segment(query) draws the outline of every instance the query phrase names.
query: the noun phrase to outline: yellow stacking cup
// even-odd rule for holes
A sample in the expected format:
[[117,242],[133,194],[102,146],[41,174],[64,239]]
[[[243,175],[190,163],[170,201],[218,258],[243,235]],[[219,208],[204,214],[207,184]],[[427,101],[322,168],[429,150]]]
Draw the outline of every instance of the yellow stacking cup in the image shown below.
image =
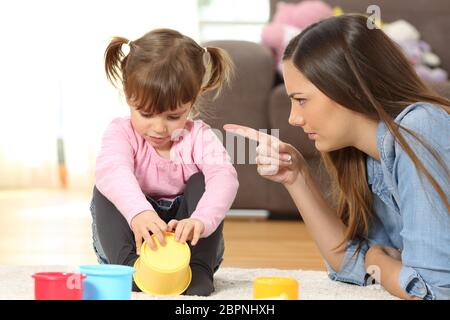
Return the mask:
[[299,294],[299,284],[297,280],[293,278],[283,277],[259,277],[254,280],[253,287],[253,299],[265,299],[288,300],[298,300]]
[[174,233],[166,232],[165,237],[166,245],[162,247],[154,235],[152,236],[153,240],[157,247],[155,251],[148,247],[145,241],[142,245],[140,256],[135,263],[134,267],[136,271],[133,276],[136,284],[144,293],[155,295],[178,295],[184,292],[190,284],[192,276],[191,270],[189,265],[190,261],[190,250],[187,243],[182,244],[174,239]]

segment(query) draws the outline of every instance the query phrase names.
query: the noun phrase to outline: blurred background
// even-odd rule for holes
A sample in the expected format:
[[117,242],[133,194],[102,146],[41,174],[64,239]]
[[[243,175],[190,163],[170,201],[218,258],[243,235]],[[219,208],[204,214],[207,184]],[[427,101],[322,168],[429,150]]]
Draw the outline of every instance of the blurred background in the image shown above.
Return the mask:
[[[241,39],[259,41],[261,29],[268,16],[268,1],[254,0],[239,1],[195,0],[167,0],[93,1],[20,0],[1,3],[0,34],[3,43],[0,55],[0,86],[1,90],[0,127],[0,188],[32,188],[36,187],[55,188],[63,185],[70,189],[83,190],[93,185],[93,164],[102,132],[113,117],[128,113],[117,92],[106,80],[103,67],[103,54],[111,36],[119,35],[134,40],[153,28],[164,27],[176,29],[200,42],[215,39]],[[66,173],[54,170],[64,163]]]
[[[89,203],[94,181],[94,166],[102,135],[107,125],[114,117],[127,115],[129,111],[118,91],[106,80],[103,63],[104,50],[112,36],[122,36],[132,40],[155,28],[174,28],[204,45],[219,46],[228,51],[236,66],[236,75],[231,84],[214,103],[215,117],[205,120],[214,128],[221,128],[224,123],[238,123],[258,129],[274,128],[279,130],[280,138],[298,148],[314,172],[325,195],[329,193],[329,179],[321,166],[320,157],[313,144],[302,131],[288,125],[289,105],[279,67],[281,53],[289,40],[310,24],[325,18],[346,13],[361,13],[372,15],[388,35],[396,41],[420,76],[440,94],[450,97],[448,45],[450,41],[450,8],[448,0],[330,0],[326,1],[270,0],[64,0],[16,0],[0,2],[0,264],[69,264],[96,263],[91,244]],[[240,164],[236,167],[241,187],[225,224],[226,251],[224,266],[296,268],[324,270],[324,264],[301,219],[296,207],[283,187],[259,177],[254,165]],[[247,164],[252,154],[252,147],[246,144]]]

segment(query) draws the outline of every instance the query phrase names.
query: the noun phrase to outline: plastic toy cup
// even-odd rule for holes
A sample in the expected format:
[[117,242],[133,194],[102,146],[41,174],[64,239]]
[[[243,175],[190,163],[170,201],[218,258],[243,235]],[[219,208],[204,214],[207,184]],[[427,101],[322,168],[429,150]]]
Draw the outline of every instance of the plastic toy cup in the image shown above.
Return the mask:
[[32,276],[35,282],[35,300],[81,300],[83,295],[83,281],[87,275],[76,273],[48,272],[34,273]]
[[253,299],[263,299],[286,300],[298,300],[299,292],[299,284],[297,280],[293,278],[283,277],[259,277],[254,280],[253,289]]
[[134,280],[137,286],[145,293],[155,295],[178,295],[184,292],[190,284],[192,276],[191,270],[189,265],[190,261],[190,251],[189,247],[186,243],[182,244],[174,239],[174,233],[166,232],[165,236],[166,246],[161,246],[154,234],[152,237],[158,249],[153,251],[144,241],[141,248],[141,254],[134,266],[137,270],[134,276]]
[[88,276],[84,282],[83,300],[127,300],[131,299],[132,281],[132,275],[135,271],[134,268],[127,266],[107,264],[103,264],[99,265],[86,265],[78,267],[80,271]]

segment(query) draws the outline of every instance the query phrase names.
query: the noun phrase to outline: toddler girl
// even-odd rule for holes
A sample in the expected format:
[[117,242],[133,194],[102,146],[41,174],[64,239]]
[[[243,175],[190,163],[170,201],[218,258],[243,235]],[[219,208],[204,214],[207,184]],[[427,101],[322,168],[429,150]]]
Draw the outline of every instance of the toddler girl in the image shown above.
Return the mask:
[[[156,236],[161,245],[165,245],[164,232],[173,230],[176,239],[182,243],[190,241],[192,280],[185,294],[208,296],[214,291],[213,275],[222,261],[224,250],[222,231],[224,218],[236,195],[238,187],[237,174],[223,145],[208,125],[200,120],[191,120],[193,114],[198,114],[196,100],[204,93],[213,90],[218,91],[229,79],[232,68],[231,60],[224,50],[212,47],[203,48],[190,38],[170,29],[156,29],[133,41],[120,37],[114,37],[105,51],[105,69],[107,77],[116,87],[122,87],[130,112],[130,117],[114,119],[106,129],[96,163],[95,180],[91,210],[93,218],[93,230],[94,248],[100,263],[128,265],[133,266],[139,255],[143,238],[152,249],[157,250],[150,234]],[[138,287],[133,283],[133,290],[139,291]]]

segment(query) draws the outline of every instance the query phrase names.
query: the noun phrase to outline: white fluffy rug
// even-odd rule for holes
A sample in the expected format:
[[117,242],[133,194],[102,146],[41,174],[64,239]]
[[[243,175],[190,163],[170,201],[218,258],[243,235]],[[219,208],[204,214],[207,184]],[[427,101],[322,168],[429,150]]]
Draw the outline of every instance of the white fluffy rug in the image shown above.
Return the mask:
[[[284,276],[296,278],[299,282],[300,286],[299,298],[302,300],[325,300],[334,299],[345,300],[349,299],[366,300],[388,300],[397,299],[378,285],[362,287],[331,281],[325,272],[319,271],[286,270],[272,269],[252,269],[230,268],[222,268],[215,274],[215,291],[210,297],[166,296],[153,296],[140,293],[133,293],[133,299],[139,300],[156,299],[213,299],[236,300],[248,300],[252,299],[252,289],[253,281],[256,277],[263,276]],[[31,276],[35,272],[55,271],[70,272],[74,268],[51,266],[0,266],[0,299],[25,300],[34,299],[34,281]]]

